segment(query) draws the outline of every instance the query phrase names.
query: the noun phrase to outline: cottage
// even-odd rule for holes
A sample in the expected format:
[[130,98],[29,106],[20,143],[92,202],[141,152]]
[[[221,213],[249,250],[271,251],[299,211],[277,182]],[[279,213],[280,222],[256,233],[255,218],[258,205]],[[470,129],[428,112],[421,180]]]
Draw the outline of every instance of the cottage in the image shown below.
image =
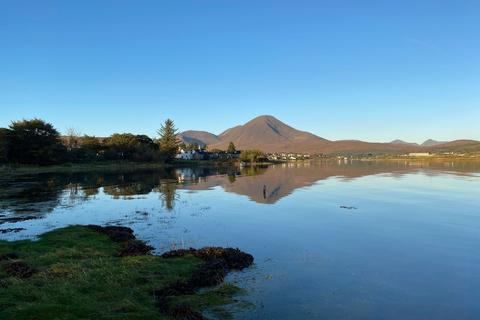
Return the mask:
[[195,150],[188,150],[188,151],[181,149],[179,153],[176,155],[176,159],[183,160],[193,160],[194,158]]
[[414,153],[409,153],[409,156],[414,157],[423,157],[430,156],[432,155],[428,152],[418,152]]

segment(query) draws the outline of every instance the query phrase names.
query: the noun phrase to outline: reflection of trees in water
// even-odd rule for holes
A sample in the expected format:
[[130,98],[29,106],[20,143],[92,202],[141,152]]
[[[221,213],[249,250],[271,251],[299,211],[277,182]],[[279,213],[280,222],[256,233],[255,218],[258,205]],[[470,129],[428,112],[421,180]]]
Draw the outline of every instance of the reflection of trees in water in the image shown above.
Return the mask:
[[[383,173],[401,175],[421,169],[427,174],[442,173],[446,172],[467,176],[472,172],[480,172],[480,162],[416,162],[412,161],[368,162],[347,162],[341,161],[337,163],[327,162],[316,163],[310,166],[300,162],[270,166],[250,166],[241,168],[229,166],[219,167],[167,168],[163,170],[140,170],[121,172],[56,173],[0,177],[0,220],[15,218],[36,218],[61,206],[75,206],[99,194],[99,188],[103,188],[104,194],[116,198],[144,195],[154,192],[158,193],[164,207],[169,210],[173,209],[178,198],[177,187],[188,189],[199,189],[222,185],[226,191],[247,195],[256,201],[264,203],[272,203],[289,194],[296,188],[308,186],[317,181],[333,176],[341,176],[345,179],[351,179],[367,175]],[[265,193],[262,186],[266,186]]]
[[[3,221],[19,219],[29,219],[38,218],[40,214],[48,213],[60,206],[74,206],[88,200],[99,193],[99,188],[103,188],[104,194],[117,198],[148,194],[153,191],[161,193],[162,202],[168,210],[173,208],[176,197],[175,184],[170,182],[178,180],[173,168],[163,170],[146,170],[127,172],[103,172],[46,174],[15,176],[8,178],[0,179],[0,217]],[[163,183],[167,180],[171,183]]]
[[184,167],[175,169],[175,176],[177,181],[181,183],[183,182],[194,183],[207,182],[209,176],[226,175],[233,178],[230,179],[234,180],[236,176],[241,174],[241,171],[237,167],[233,166],[224,166],[222,167]]
[[63,201],[60,201],[60,204],[62,204],[66,206],[72,207],[88,199],[89,195],[87,195],[85,191],[83,189],[80,183],[70,183],[65,186],[65,187],[63,196],[60,196],[61,200],[63,197]]
[[265,165],[258,166],[248,166],[244,167],[240,170],[240,174],[244,176],[251,176],[260,175],[264,173],[265,173],[269,166]]
[[170,211],[174,208],[175,201],[179,199],[179,197],[177,193],[176,192],[177,187],[175,183],[167,181],[161,181],[157,188],[154,191],[159,193],[162,204],[163,207]]
[[0,209],[3,211],[10,211],[19,215],[27,215],[38,212],[49,212],[59,205],[59,202],[64,189],[64,185],[61,186],[61,181],[56,177],[49,177],[45,179],[41,179],[37,180],[36,177],[25,176],[20,179],[9,181],[2,180],[0,183]]

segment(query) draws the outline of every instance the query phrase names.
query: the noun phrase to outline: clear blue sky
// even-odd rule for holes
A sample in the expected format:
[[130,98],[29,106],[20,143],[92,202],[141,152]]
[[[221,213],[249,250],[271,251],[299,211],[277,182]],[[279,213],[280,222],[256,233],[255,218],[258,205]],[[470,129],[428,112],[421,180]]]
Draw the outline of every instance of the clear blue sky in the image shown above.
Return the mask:
[[464,138],[480,139],[480,1],[445,0],[385,1],[210,1],[206,0],[186,1],[105,1],[28,1],[0,1],[0,126],[6,126],[14,119],[40,117],[52,122],[61,131],[73,126],[84,133],[102,136],[117,132],[130,132],[154,135],[161,122],[170,116],[181,130],[200,129],[217,133],[262,114],[270,114],[291,125],[329,139],[361,139],[369,141],[388,141],[398,138],[418,142],[430,137],[441,140]]

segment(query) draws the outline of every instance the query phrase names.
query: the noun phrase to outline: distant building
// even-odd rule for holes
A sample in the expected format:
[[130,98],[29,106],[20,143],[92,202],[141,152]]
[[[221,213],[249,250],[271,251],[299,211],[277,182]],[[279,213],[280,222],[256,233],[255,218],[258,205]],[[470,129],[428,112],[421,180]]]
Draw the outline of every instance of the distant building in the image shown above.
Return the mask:
[[188,151],[181,149],[177,155],[176,154],[176,159],[185,160],[212,160],[221,159],[219,160],[235,159],[239,158],[241,153],[240,151],[228,152],[225,151],[211,152],[199,148],[198,150],[188,150]]
[[209,153],[204,150],[194,150],[193,159],[194,160],[208,160],[209,158]]
[[409,153],[408,155],[412,157],[425,157],[430,156],[432,155],[428,152],[419,152],[415,153]]
[[190,150],[186,151],[182,149],[181,149],[179,153],[176,155],[176,159],[185,160],[193,160],[196,152],[195,150]]

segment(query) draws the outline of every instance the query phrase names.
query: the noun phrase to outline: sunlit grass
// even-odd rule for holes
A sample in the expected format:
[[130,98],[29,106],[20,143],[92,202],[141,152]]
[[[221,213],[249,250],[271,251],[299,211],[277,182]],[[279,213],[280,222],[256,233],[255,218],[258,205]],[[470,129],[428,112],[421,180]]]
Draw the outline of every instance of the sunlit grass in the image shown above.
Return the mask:
[[[0,241],[0,255],[9,253],[18,255],[14,258],[0,260],[0,319],[168,319],[157,309],[154,291],[180,280],[185,280],[204,262],[190,255],[166,259],[156,256],[146,255],[142,256],[116,257],[121,244],[113,242],[105,235],[83,226],[72,226],[43,234],[38,241],[18,241],[12,242]],[[203,311],[210,308],[214,309],[232,302],[232,297],[240,292],[232,284],[185,297],[177,297],[172,303],[182,303],[190,305],[196,310]],[[32,276],[25,279],[6,274],[5,267],[13,261],[21,261],[36,271]]]

